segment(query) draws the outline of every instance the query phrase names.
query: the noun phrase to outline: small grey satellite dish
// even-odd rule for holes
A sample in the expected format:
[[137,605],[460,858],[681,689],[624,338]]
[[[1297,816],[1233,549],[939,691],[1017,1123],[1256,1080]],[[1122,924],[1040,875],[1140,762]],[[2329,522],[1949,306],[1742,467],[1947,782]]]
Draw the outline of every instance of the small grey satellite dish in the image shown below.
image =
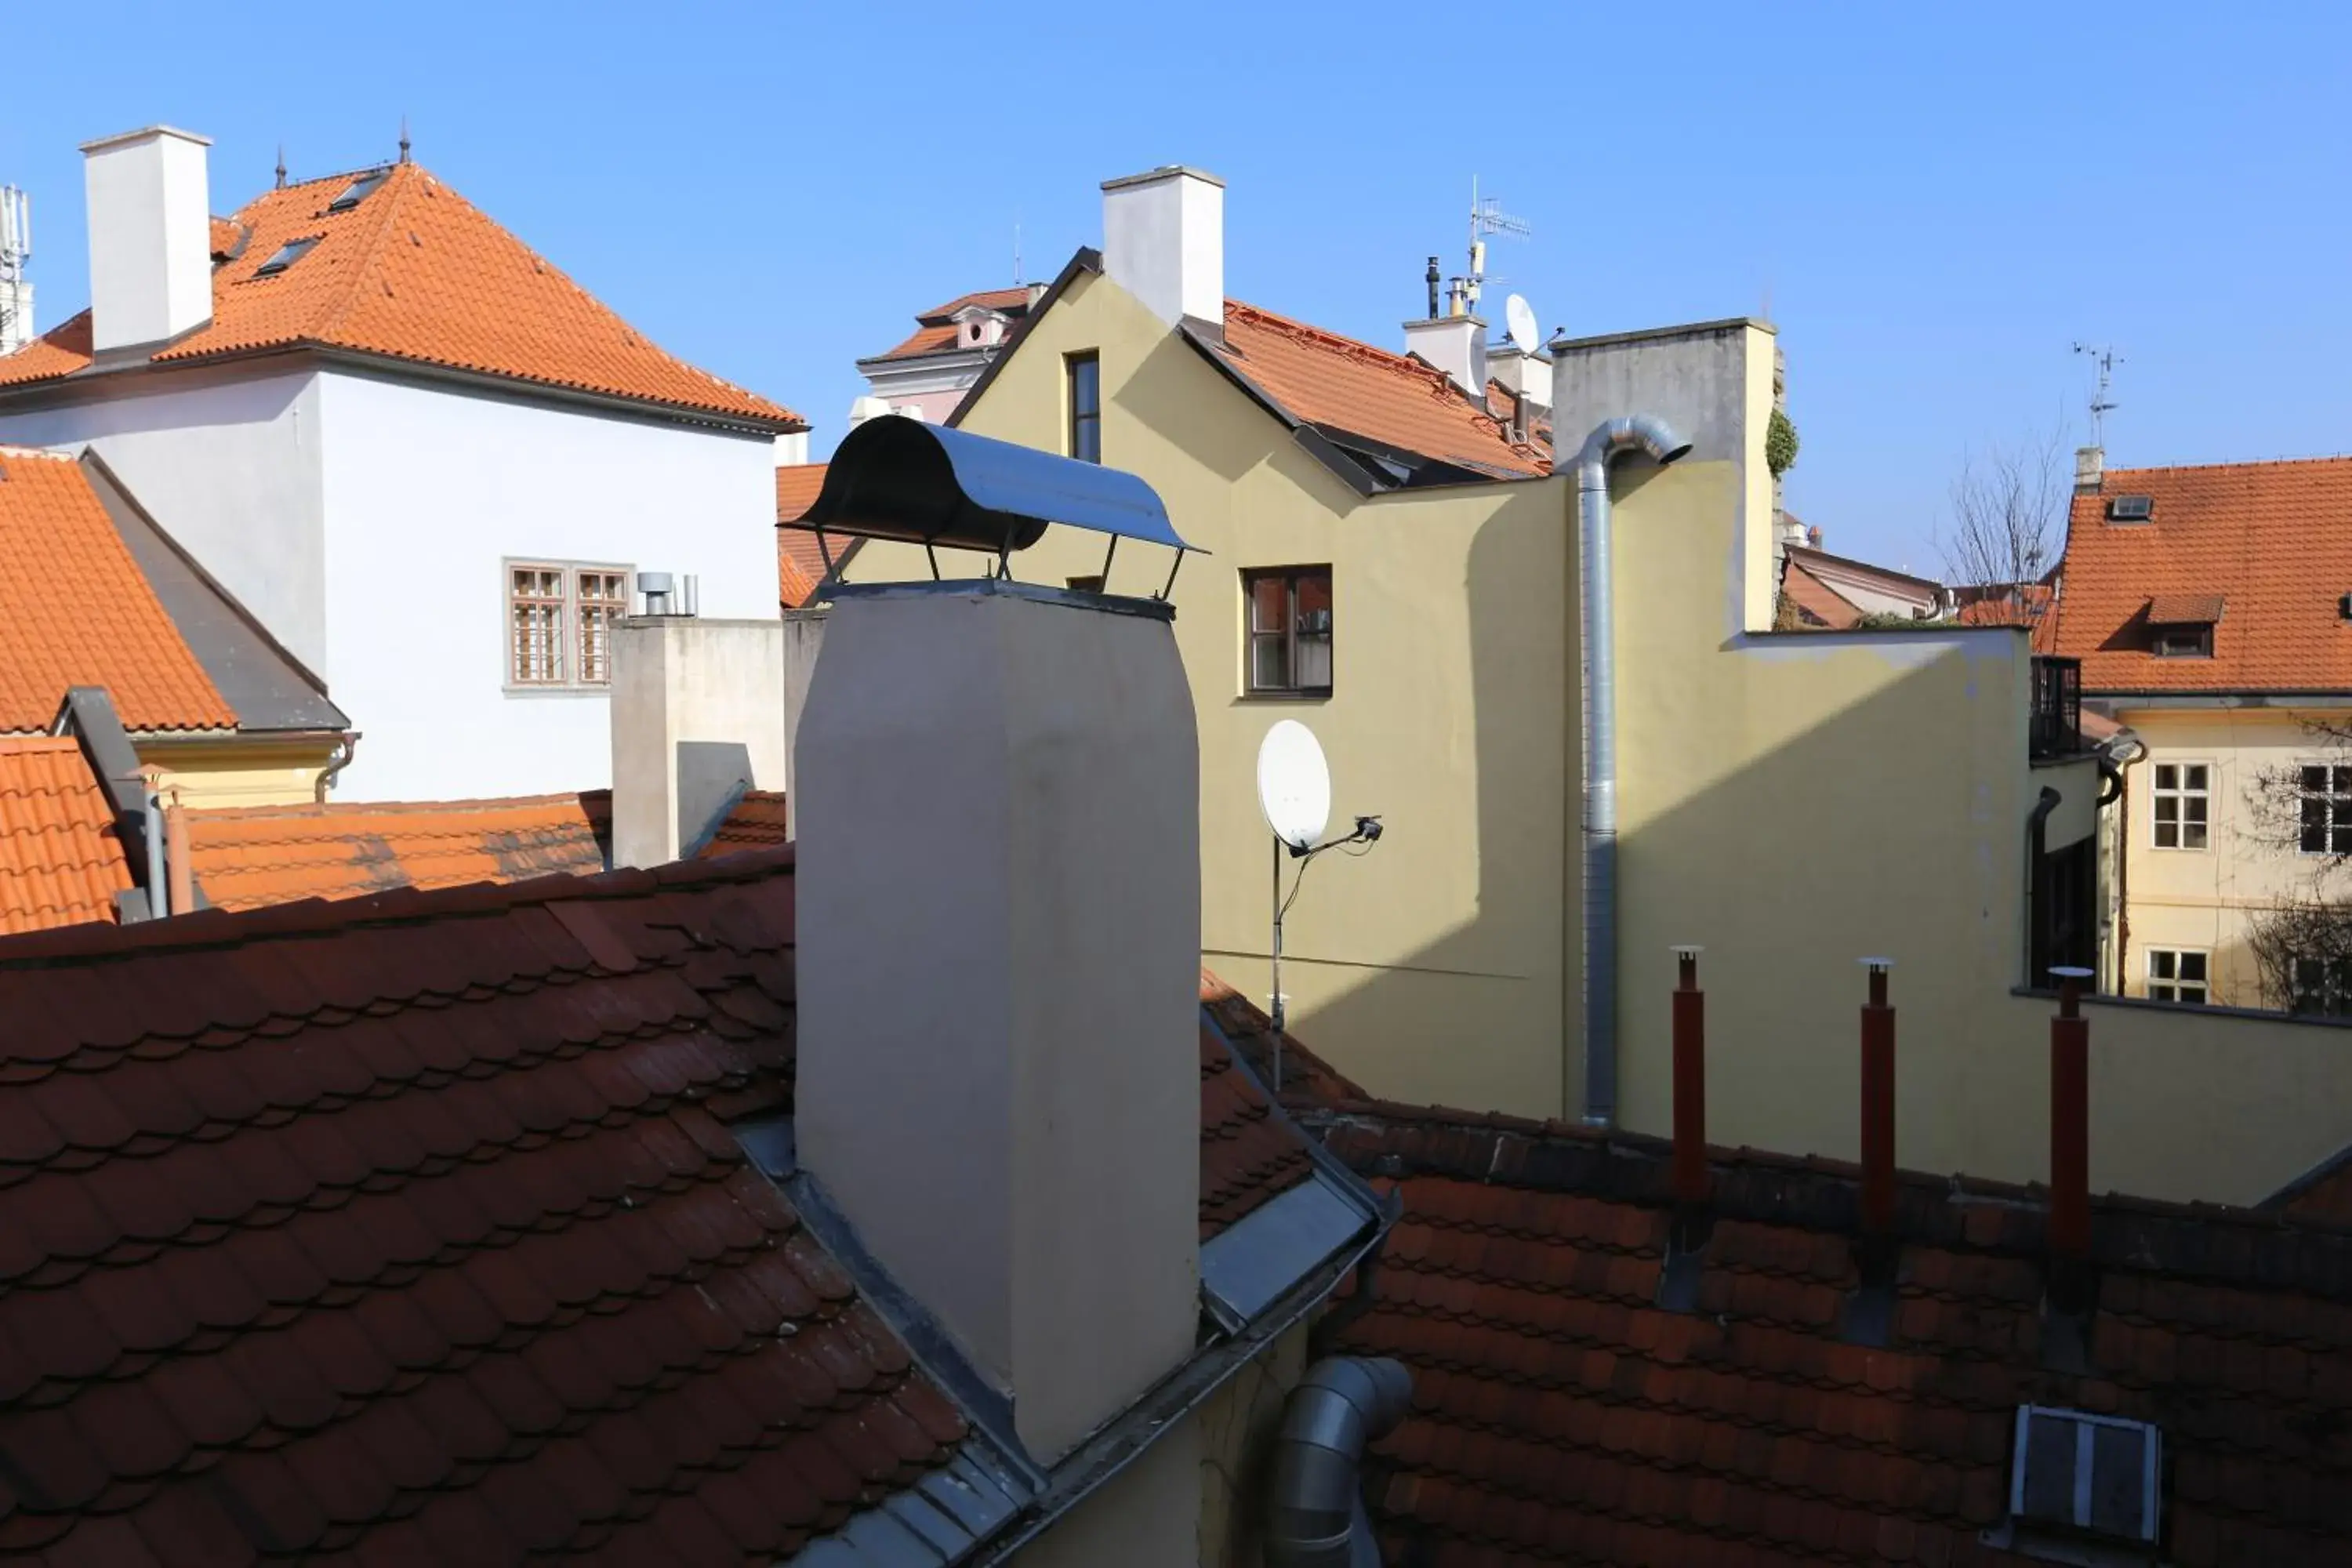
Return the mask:
[[1507,298],[1506,306],[1507,332],[1511,342],[1523,353],[1531,354],[1538,352],[1539,331],[1536,315],[1527,300],[1516,292]]
[[1263,740],[1257,760],[1257,783],[1260,804],[1273,834],[1296,853],[1313,847],[1326,829],[1331,803],[1331,782],[1324,753],[1314,734],[1302,722],[1286,719],[1275,723]]

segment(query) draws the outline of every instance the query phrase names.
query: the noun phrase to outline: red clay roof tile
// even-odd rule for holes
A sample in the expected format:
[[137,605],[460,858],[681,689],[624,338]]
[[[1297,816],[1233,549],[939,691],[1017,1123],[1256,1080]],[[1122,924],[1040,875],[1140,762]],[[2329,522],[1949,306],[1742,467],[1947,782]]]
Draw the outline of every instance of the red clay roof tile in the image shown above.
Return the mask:
[[699,852],[700,858],[709,858],[751,849],[773,847],[788,842],[786,800],[783,792],[745,790]]
[[309,898],[350,898],[395,888],[428,889],[486,881],[505,882],[551,873],[591,873],[604,869],[606,856],[601,841],[609,835],[610,800],[605,791],[583,794],[461,802],[306,805],[188,810],[186,816],[194,872],[212,906],[238,910]]
[[2099,1285],[2087,1368],[2069,1369],[2042,1353],[2045,1282],[2039,1192],[1905,1174],[1891,1331],[1883,1347],[1851,1342],[1840,1327],[1857,1283],[1852,1167],[1718,1150],[1696,1313],[1654,1305],[1673,1205],[1661,1142],[1550,1124],[1344,1100],[1310,1117],[1333,1152],[1401,1194],[1404,1211],[1385,1248],[1369,1310],[1349,1321],[1339,1348],[1402,1358],[1416,1371],[1414,1410],[1368,1461],[1376,1518],[1391,1553],[1431,1562],[2029,1562],[1980,1541],[2004,1516],[2014,1410],[2031,1401],[2157,1423],[2172,1471],[2166,1504],[2169,1562],[2332,1563],[2352,1531],[2338,1434],[2352,1429],[2352,1378],[2312,1375],[2352,1350],[2352,1233],[2230,1211],[2106,1199],[2095,1204]]
[[[2340,615],[2336,600],[2352,585],[2352,457],[2318,459],[2107,471],[2101,490],[2074,497],[2053,636],[2053,652],[2082,659],[2085,692],[2352,690],[2352,625]],[[2147,633],[2158,600],[2173,614],[2182,595],[2227,603],[2214,628],[2210,658],[2158,658]],[[2123,495],[2148,496],[2154,503],[2147,521],[2116,521],[2107,518],[2109,501]],[[2219,604],[2189,605],[2194,621]]]
[[1512,444],[1503,424],[1441,372],[1415,359],[1389,352],[1229,299],[1219,354],[1223,362],[1297,419],[1499,478],[1534,477],[1549,472],[1549,458],[1539,447]]
[[808,605],[827,572],[824,552],[813,531],[789,526],[798,521],[814,502],[822,488],[826,464],[780,467],[776,471],[780,601],[787,609]]
[[47,731],[72,685],[106,686],[125,727],[132,731],[230,729],[236,716],[204,670],[131,556],[79,464],[68,455],[0,446],[0,732]]
[[[111,810],[76,741],[69,738],[0,739],[0,934],[87,921],[111,921],[116,919],[115,897],[135,885]],[[9,1141],[0,1131],[0,1150]]]
[[917,357],[955,347],[960,330],[952,320],[956,312],[969,306],[1003,313],[1016,321],[1029,313],[1032,290],[1029,285],[967,293],[918,315],[919,331],[874,359],[895,360]]
[[[328,205],[353,182],[347,174],[266,192],[226,222],[247,231],[242,249],[215,268],[213,320],[153,353],[153,363],[201,361],[300,344],[343,349],[792,428],[806,428],[793,412],[668,355],[420,165],[401,163],[383,171],[383,183],[348,210],[329,211]],[[0,386],[49,380],[90,369],[90,326],[87,310],[0,362]],[[317,245],[283,270],[263,277],[259,271],[289,241],[315,238]],[[215,251],[233,237],[215,219]]]

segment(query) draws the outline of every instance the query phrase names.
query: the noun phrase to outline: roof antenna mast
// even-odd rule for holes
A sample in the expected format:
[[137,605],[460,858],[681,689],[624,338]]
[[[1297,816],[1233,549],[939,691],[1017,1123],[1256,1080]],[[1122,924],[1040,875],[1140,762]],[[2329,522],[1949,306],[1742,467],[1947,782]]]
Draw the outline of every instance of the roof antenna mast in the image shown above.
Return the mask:
[[1469,269],[1465,276],[1453,280],[1450,315],[1475,314],[1486,278],[1486,237],[1491,234],[1523,238],[1531,235],[1531,226],[1524,220],[1503,211],[1498,199],[1480,196],[1478,178],[1474,174],[1469,221]]
[[287,169],[284,145],[282,142],[278,144],[275,175],[275,188],[282,190],[287,184]]
[[2091,445],[2104,451],[2104,416],[2119,405],[2108,396],[2113,367],[2126,362],[2107,345],[2094,345],[2077,342],[2073,346],[2074,353],[2088,356],[2096,369],[2096,385],[2088,405],[2091,417]]
[[409,131],[408,118],[404,112],[401,118],[398,149],[398,162],[404,165],[411,162],[411,143]]

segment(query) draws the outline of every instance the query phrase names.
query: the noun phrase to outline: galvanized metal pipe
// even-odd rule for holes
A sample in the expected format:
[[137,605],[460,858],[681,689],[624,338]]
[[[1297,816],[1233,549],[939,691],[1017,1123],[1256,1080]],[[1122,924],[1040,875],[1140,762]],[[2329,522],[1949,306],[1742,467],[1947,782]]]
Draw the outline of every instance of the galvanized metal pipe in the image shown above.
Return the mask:
[[1582,889],[1581,975],[1585,1072],[1584,1121],[1591,1125],[1613,1125],[1617,1113],[1616,743],[1613,641],[1612,524],[1609,484],[1610,465],[1622,454],[1639,449],[1664,467],[1688,453],[1691,446],[1657,417],[1636,416],[1608,419],[1591,430],[1577,458],[1581,605],[1582,828]]
[[1360,1460],[1367,1445],[1391,1429],[1406,1412],[1412,1397],[1412,1375],[1401,1363],[1386,1358],[1331,1357],[1317,1363],[1289,1395],[1276,1447],[1265,1554],[1268,1568],[1379,1568],[1381,1557],[1361,1496]]

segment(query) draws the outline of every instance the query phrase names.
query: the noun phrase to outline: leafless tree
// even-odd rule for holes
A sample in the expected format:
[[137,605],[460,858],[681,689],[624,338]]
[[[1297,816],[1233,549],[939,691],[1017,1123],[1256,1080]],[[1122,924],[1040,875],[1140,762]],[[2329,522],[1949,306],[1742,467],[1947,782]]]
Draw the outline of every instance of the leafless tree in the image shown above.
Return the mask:
[[2056,564],[2063,548],[2072,478],[2071,456],[2063,422],[2045,430],[2029,429],[2012,445],[1992,444],[1966,453],[1949,492],[1949,517],[1933,538],[1944,565],[1947,582],[1956,587],[2036,583]]
[[2275,1008],[2337,1014],[2352,1012],[2352,724],[2308,717],[2302,723],[2312,754],[2294,763],[2258,769],[2246,785],[2248,837],[2267,852],[2301,857],[2308,871],[2303,886],[2272,908],[2250,916],[2247,942],[2260,972],[2265,1000]]

